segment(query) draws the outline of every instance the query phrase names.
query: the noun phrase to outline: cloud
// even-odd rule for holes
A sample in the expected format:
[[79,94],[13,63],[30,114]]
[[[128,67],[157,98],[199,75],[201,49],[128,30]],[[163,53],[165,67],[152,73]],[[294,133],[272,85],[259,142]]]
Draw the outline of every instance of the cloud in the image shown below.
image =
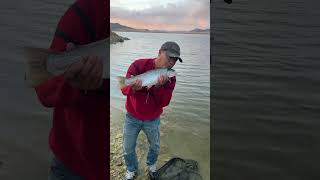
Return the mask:
[[161,29],[172,30],[190,30],[196,28],[209,28],[210,20],[210,1],[206,0],[184,0],[186,1],[170,2],[163,5],[154,5],[154,3],[151,7],[140,10],[135,10],[128,7],[123,6],[111,6],[111,22],[115,22],[122,23],[125,25],[131,26],[135,28]]

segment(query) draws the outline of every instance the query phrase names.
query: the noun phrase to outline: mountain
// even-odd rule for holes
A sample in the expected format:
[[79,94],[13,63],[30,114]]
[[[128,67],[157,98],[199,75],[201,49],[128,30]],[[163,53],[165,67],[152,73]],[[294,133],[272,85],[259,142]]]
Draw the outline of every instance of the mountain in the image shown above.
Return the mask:
[[210,32],[210,29],[201,29],[198,28],[194,29],[188,32],[198,32],[199,33]]
[[142,32],[159,33],[198,33],[196,34],[202,33],[200,34],[206,33],[210,33],[210,29],[201,29],[197,28],[190,31],[176,31],[158,30],[140,29],[138,29],[134,28],[119,24],[120,23],[110,23],[112,32],[113,31],[126,32]]
[[122,31],[137,32],[146,32],[150,30],[146,29],[137,29],[130,27],[122,25],[118,23],[110,23],[111,27],[111,30],[114,31]]
[[134,28],[133,28],[119,24],[120,23],[110,23],[111,25],[111,30],[114,31],[115,31],[123,29],[130,30],[134,30]]

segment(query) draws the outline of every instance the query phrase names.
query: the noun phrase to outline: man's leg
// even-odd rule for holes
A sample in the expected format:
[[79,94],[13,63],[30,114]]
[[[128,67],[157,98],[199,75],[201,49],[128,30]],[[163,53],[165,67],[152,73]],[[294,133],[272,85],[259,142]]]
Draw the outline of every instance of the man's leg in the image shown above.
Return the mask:
[[53,158],[51,162],[51,165],[48,179],[51,180],[83,180],[85,179],[77,175],[73,172],[63,165],[63,163],[58,160],[54,157]]
[[160,148],[160,118],[158,117],[151,121],[144,121],[144,123],[143,130],[147,137],[149,144],[149,150],[147,158],[147,162],[146,162],[149,167],[153,165],[155,166],[158,156]]
[[138,169],[138,163],[136,155],[135,146],[136,148],[136,142],[137,138],[142,126],[142,122],[141,122],[133,117],[129,114],[127,112],[124,125],[123,132],[123,145],[124,157],[127,168],[128,171],[132,172],[136,172]]

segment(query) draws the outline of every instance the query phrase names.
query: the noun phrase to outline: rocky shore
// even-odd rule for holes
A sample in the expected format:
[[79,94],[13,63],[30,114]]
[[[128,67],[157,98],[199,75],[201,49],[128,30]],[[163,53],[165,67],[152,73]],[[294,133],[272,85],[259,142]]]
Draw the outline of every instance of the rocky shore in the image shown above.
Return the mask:
[[110,37],[110,44],[114,44],[120,42],[124,42],[125,40],[129,40],[129,38],[123,37],[119,35],[114,32],[111,32]]

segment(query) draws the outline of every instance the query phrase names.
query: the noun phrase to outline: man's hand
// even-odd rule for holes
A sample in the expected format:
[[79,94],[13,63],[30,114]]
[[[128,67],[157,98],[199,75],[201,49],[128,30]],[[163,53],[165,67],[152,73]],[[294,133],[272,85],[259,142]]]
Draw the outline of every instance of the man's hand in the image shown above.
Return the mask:
[[136,79],[136,82],[135,80],[134,84],[131,85],[131,87],[134,91],[138,91],[138,90],[142,89],[142,81],[140,79]]
[[65,77],[69,83],[73,86],[83,90],[93,90],[97,89],[101,86],[103,81],[102,77],[103,69],[103,64],[101,59],[96,56],[90,56],[84,58],[80,61],[71,65],[65,73]]
[[168,82],[169,81],[169,77],[164,75],[161,75],[158,79],[158,83],[154,86],[158,87],[162,86]]
[[[71,65],[68,69],[64,74],[65,77],[69,83],[73,86],[83,90],[92,90],[97,89],[102,85],[103,79],[102,80],[103,66],[102,59],[101,59],[96,56],[90,56],[84,58],[77,62]],[[75,48],[75,47],[72,43],[68,43],[67,46],[67,51],[69,51]]]

